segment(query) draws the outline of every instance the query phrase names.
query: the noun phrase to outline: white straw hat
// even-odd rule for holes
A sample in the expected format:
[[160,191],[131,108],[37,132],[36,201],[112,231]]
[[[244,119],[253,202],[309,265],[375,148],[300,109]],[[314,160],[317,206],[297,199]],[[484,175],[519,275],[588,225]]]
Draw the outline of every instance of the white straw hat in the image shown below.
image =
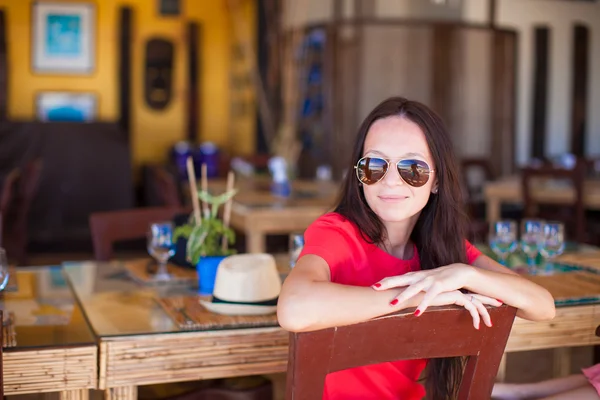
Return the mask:
[[200,300],[200,302],[205,308],[214,313],[230,315],[258,315],[275,313],[277,305],[277,301],[281,288],[281,279],[278,273],[274,257],[269,254],[244,254],[229,256],[220,262],[216,275],[212,301]]

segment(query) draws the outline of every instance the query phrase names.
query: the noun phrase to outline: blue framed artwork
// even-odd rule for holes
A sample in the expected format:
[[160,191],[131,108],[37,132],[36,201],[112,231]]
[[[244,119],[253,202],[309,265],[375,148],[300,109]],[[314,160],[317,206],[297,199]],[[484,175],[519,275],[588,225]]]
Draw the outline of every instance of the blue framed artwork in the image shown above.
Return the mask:
[[89,74],[94,70],[95,39],[94,28],[95,14],[95,8],[94,4],[68,3],[53,3],[41,2],[33,4],[32,43],[32,68],[34,72],[44,73]]
[[90,122],[96,120],[97,110],[97,99],[94,93],[51,92],[50,92],[44,92],[37,95],[36,104],[37,102],[37,116],[38,120],[46,122]]

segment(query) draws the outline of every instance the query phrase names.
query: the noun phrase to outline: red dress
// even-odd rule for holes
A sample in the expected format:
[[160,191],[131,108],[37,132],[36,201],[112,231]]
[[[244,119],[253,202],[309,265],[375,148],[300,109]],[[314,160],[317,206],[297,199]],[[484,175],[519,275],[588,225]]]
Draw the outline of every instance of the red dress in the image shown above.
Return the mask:
[[[338,213],[328,213],[311,224],[304,234],[305,244],[301,255],[313,254],[321,257],[329,264],[332,282],[356,286],[370,286],[386,277],[404,274],[408,272],[420,270],[420,263],[416,248],[410,261],[399,259],[387,253],[374,244],[365,241],[356,226]],[[326,378],[323,399],[331,400],[374,399],[422,399],[425,395],[425,389],[417,381],[426,364],[426,360],[419,359],[384,363],[354,368],[329,374]],[[472,263],[481,253],[467,241],[467,262]]]

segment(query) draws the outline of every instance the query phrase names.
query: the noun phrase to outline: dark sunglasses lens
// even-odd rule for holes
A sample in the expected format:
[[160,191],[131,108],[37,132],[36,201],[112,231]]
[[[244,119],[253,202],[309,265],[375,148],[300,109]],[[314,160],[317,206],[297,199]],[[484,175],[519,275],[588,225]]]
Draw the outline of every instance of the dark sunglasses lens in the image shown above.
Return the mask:
[[428,165],[424,161],[418,160],[400,160],[397,164],[398,171],[403,180],[408,184],[414,187],[420,187],[426,184],[429,178],[430,169]]
[[388,165],[386,160],[379,158],[375,158],[367,157],[360,160],[357,166],[358,173],[358,177],[361,182],[368,185],[373,184],[381,180],[385,175]]

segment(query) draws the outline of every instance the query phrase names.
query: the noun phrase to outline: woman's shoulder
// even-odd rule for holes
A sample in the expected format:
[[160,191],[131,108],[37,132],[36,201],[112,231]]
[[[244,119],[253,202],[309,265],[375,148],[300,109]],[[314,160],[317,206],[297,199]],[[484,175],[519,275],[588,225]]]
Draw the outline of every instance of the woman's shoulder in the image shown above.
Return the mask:
[[347,239],[354,239],[360,235],[360,231],[354,223],[346,217],[341,214],[334,212],[329,212],[316,219],[308,228],[306,232],[307,233],[317,234],[318,236],[325,235],[331,236],[332,235],[338,235],[343,236]]

